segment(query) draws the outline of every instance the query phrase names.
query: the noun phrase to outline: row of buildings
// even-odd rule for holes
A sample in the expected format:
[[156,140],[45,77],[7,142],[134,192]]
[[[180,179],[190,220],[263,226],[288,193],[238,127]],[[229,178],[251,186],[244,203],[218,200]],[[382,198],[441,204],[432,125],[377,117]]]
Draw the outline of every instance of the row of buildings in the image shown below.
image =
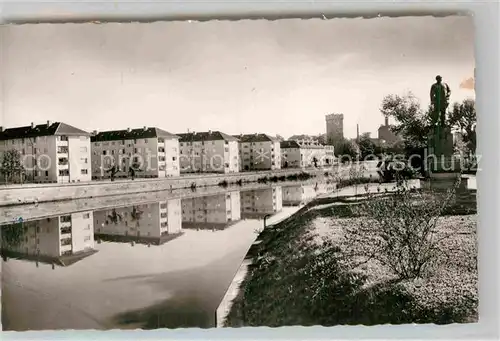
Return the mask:
[[25,172],[24,182],[54,182],[61,183],[89,181],[111,177],[111,168],[115,178],[128,177],[132,167],[135,171],[135,176],[145,178],[155,177],[159,178],[179,176],[184,173],[230,173],[260,170],[274,170],[284,168],[297,168],[320,167],[334,164],[334,146],[324,145],[313,139],[301,139],[281,141],[275,137],[260,133],[240,135],[230,135],[219,131],[193,132],[174,134],[155,127],[150,127],[89,133],[64,123],[46,121],[48,123],[7,129],[0,128],[0,160],[12,149],[19,151]]
[[[244,219],[261,219],[267,215],[272,215],[281,211],[283,206],[297,206],[320,194],[331,190],[330,185],[320,184],[298,184],[290,186],[277,186],[270,188],[228,192],[209,196],[186,198],[175,198],[149,203],[143,203],[129,206],[78,212],[45,218],[33,221],[25,222],[20,226],[12,225],[17,232],[13,236],[4,238],[10,243],[3,243],[1,249],[2,257],[11,257],[62,266],[69,266],[95,253],[95,241],[127,242],[154,245],[161,245],[182,235],[185,229],[206,229],[214,231],[223,230]],[[13,229],[4,228],[3,233],[13,232]]]

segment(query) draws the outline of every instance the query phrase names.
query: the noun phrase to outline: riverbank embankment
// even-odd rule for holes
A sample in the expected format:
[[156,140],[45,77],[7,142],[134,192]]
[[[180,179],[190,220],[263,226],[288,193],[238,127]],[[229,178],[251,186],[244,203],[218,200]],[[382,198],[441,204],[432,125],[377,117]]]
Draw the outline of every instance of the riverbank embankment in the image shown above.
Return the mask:
[[189,175],[177,177],[157,179],[146,179],[103,181],[95,181],[86,183],[9,185],[0,187],[0,207],[15,205],[34,204],[38,203],[111,196],[118,196],[150,192],[169,191],[190,188],[197,188],[236,184],[264,182],[278,182],[290,180],[298,180],[309,177],[323,177],[328,170],[322,169],[287,169],[282,170],[220,174],[209,174]]

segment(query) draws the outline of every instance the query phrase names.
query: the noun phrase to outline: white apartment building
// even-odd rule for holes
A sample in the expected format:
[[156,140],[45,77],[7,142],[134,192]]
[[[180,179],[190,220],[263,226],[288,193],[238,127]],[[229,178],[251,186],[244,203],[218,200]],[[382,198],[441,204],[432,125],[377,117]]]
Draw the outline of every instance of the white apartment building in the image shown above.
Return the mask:
[[94,238],[93,215],[92,211],[86,211],[59,216],[46,218],[34,221],[24,222],[23,226],[15,227],[23,230],[23,232],[17,245],[2,245],[2,252],[23,259],[39,261],[43,263],[50,263],[65,266],[70,265],[79,260],[96,252],[94,248]]
[[322,167],[332,166],[335,159],[334,152],[334,147],[329,145],[323,145],[315,140],[290,140],[280,142],[282,157],[282,168],[299,168]]
[[182,224],[181,203],[181,199],[170,199],[168,200],[152,203],[102,210],[94,212],[94,230],[96,238],[107,240],[122,241],[132,241],[156,244],[162,244],[182,234]]
[[0,160],[4,153],[13,149],[18,151],[21,157],[21,163],[25,170],[25,175],[22,180],[23,182],[46,183],[91,182],[90,160],[90,134],[84,131],[64,123],[47,121],[47,124],[34,125],[4,129],[0,127]]
[[282,209],[283,205],[282,186],[277,186],[272,188],[260,189],[245,191],[241,191],[241,216],[245,218],[263,218],[265,215],[279,213]]
[[263,170],[273,170],[281,168],[281,153],[280,142],[277,138],[264,134],[246,134],[244,135],[235,136],[239,141],[240,171]]
[[239,191],[233,191],[223,194],[215,195],[182,199],[182,212],[183,228],[189,228],[212,229],[214,228],[223,229],[242,219],[241,218],[241,212],[240,195]]
[[128,178],[130,167],[136,168],[135,177],[142,178],[155,178],[174,177],[180,175],[179,158],[179,137],[161,129],[154,127],[144,127],[139,129],[132,129],[98,132],[94,131],[91,138],[92,160],[92,179],[103,179],[111,177],[110,169],[115,166],[117,171],[115,178]]
[[176,134],[180,137],[179,141],[180,149],[180,171],[183,173],[195,173],[199,172],[216,173],[232,173],[239,172],[239,158],[238,139],[234,137],[219,131],[209,131],[207,132],[193,132]]

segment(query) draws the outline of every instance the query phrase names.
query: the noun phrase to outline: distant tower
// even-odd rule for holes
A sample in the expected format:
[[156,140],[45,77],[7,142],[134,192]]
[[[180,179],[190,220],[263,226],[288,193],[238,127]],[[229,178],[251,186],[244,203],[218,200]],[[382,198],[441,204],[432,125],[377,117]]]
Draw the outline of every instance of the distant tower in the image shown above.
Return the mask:
[[343,124],[344,115],[342,114],[330,114],[325,116],[326,122],[326,133],[327,141],[338,141],[344,139]]

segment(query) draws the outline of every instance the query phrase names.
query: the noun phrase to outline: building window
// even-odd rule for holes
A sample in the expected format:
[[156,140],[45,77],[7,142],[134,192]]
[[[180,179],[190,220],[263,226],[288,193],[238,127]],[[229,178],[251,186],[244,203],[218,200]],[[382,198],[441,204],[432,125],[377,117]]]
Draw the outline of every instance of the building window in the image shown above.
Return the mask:
[[62,223],[67,222],[71,222],[71,215],[66,215],[64,216],[60,216],[60,222]]
[[164,143],[164,139],[162,138],[158,138],[158,142],[160,143]]
[[63,135],[64,136],[60,136],[60,141],[68,141],[68,137]]
[[69,170],[67,169],[62,169],[64,170],[59,170],[59,176],[69,176]]
[[49,176],[49,172],[47,171],[45,171],[45,176],[48,177]]
[[85,164],[89,163],[88,162],[88,159],[86,158],[81,158],[81,162]]
[[105,150],[103,150],[102,153],[102,155],[107,155],[107,151]]
[[59,158],[58,161],[58,165],[67,165],[68,163],[68,159],[66,158]]
[[68,153],[68,147],[66,146],[58,146],[58,153]]
[[148,139],[144,139],[144,142],[147,143],[148,143]]
[[35,154],[37,154],[37,148],[33,148],[34,155]]
[[87,147],[80,147],[80,152],[85,153],[87,152]]
[[88,213],[84,213],[83,216],[84,219],[89,219],[90,218],[90,214]]
[[115,150],[111,150],[111,154],[114,155],[115,154]]
[[81,169],[81,174],[83,175],[87,175],[88,174],[88,170],[86,169]]

